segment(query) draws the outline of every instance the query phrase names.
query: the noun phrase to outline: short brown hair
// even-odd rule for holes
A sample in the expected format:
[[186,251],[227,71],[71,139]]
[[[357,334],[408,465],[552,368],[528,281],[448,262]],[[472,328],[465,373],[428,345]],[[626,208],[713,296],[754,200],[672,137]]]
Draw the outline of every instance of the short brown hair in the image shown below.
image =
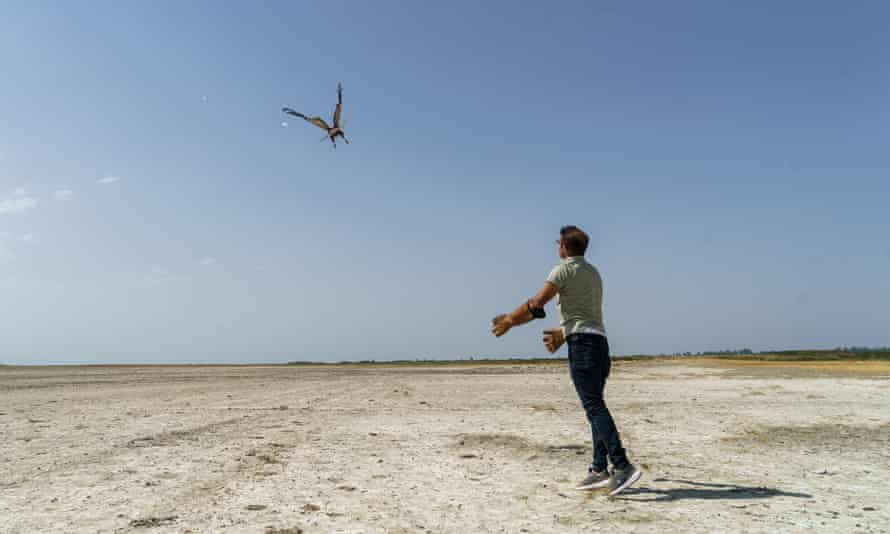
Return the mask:
[[583,256],[587,249],[589,241],[589,236],[577,226],[569,225],[561,228],[560,233],[562,242],[565,247],[567,253],[571,256]]

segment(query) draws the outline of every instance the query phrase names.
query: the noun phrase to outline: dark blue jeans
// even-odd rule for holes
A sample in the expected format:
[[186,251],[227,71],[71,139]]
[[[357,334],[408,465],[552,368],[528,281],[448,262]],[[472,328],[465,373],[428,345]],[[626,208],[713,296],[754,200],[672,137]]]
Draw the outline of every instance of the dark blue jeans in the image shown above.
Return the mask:
[[567,338],[570,371],[573,382],[591,427],[593,451],[593,460],[590,468],[600,472],[607,468],[607,456],[615,469],[622,469],[629,464],[613,419],[604,401],[604,388],[610,372],[611,362],[608,343],[605,337],[594,334],[571,334]]

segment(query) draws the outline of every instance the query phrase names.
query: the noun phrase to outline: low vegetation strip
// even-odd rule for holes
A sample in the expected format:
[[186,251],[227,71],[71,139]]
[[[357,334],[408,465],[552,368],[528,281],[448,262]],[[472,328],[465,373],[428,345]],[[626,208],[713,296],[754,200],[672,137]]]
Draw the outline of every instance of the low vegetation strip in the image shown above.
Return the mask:
[[[639,354],[627,355],[615,355],[614,359],[625,361],[648,360],[654,361],[692,359],[699,358],[756,361],[876,361],[890,361],[890,349],[881,348],[872,350],[846,350],[842,349],[824,350],[791,350],[754,353],[750,351],[703,352],[694,354],[654,355]],[[566,357],[556,357],[552,358],[486,358],[440,359],[390,360],[373,360],[330,362],[292,361],[287,365],[458,365],[462,364],[481,365],[533,365],[565,363]]]

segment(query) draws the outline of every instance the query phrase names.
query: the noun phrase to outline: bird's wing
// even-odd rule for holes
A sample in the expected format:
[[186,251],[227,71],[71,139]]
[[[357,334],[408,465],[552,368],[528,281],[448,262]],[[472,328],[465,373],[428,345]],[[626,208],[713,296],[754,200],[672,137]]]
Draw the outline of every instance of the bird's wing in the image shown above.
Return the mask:
[[330,128],[324,120],[319,117],[308,117],[301,113],[295,111],[289,108],[282,108],[282,111],[287,114],[303,119],[325,130],[329,130]]
[[322,129],[326,130],[326,131],[331,129],[328,125],[322,118],[318,117],[313,117],[313,118],[306,119],[311,123],[317,126]]
[[295,110],[285,107],[281,109],[283,113],[291,115],[308,121],[308,117],[307,117],[301,113],[295,111]]
[[334,127],[340,127],[340,122],[342,107],[342,86],[338,82],[338,102],[336,106],[333,119]]

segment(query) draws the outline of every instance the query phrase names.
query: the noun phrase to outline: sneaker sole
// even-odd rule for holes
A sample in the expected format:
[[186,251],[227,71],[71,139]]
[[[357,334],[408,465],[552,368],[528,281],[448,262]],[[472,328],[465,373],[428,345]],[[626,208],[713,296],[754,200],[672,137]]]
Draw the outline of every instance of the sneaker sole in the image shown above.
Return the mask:
[[641,478],[642,474],[641,470],[636,470],[624,483],[610,492],[609,497],[614,496],[620,493],[635,483]]
[[602,481],[591,484],[578,486],[574,489],[581,491],[604,488],[608,486],[610,481],[611,480],[607,479]]

